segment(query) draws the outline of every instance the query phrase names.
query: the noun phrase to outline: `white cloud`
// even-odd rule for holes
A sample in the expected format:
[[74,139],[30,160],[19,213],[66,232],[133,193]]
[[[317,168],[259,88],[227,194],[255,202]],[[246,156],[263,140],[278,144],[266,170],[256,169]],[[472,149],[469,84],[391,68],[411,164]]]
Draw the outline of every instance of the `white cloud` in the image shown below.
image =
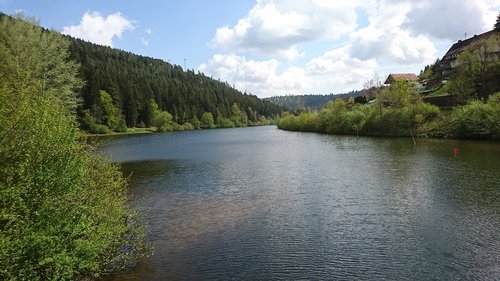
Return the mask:
[[199,68],[199,70],[205,73],[219,78],[222,80],[235,85],[237,89],[255,94],[267,94],[268,91],[271,91],[271,87],[276,91],[282,91],[282,83],[279,82],[280,78],[277,73],[279,62],[275,59],[261,61],[249,60],[244,57],[233,54],[224,55],[220,54],[216,54],[209,60],[207,64],[202,64]]
[[358,89],[358,81],[365,81],[371,77],[377,65],[375,60],[364,61],[359,59],[349,57],[349,46],[346,47],[331,51],[312,59],[305,67],[289,66],[280,72],[280,63],[275,59],[260,61],[250,60],[244,57],[233,54],[226,55],[220,54],[214,55],[207,63],[200,66],[198,70],[227,82],[241,91],[246,91],[264,98],[275,95],[311,93],[337,93],[348,90]]
[[350,90],[360,89],[360,84],[369,79],[375,71],[378,65],[375,59],[364,60],[350,56],[351,50],[350,52],[351,46],[346,44],[346,46],[327,52],[320,56],[311,60],[306,67],[309,76],[313,78],[316,87],[326,89],[336,89],[335,94],[343,91]]
[[149,46],[149,41],[147,40],[143,37],[139,38],[141,39],[141,43],[147,47]]
[[404,64],[427,63],[434,60],[437,51],[433,43],[427,36],[420,34],[414,35],[408,30],[401,27],[407,20],[407,15],[412,9],[412,4],[409,2],[399,2],[395,3],[381,2],[378,10],[369,16],[369,25],[351,34],[350,38],[352,46],[351,53],[352,56],[363,60],[372,59],[376,59],[380,61],[386,61],[393,64]]
[[457,0],[443,0],[437,1],[426,0],[420,1],[413,5],[413,9],[408,14],[407,23],[403,24],[414,32],[418,34],[426,34],[438,39],[442,39],[455,40],[463,37],[466,32],[470,37],[474,33],[478,34],[492,29],[493,24],[491,20],[491,13],[487,3],[481,0],[455,1]]
[[145,30],[145,34],[146,32],[149,36],[150,35],[152,34],[152,30],[150,28],[146,28]]
[[248,51],[271,55],[282,55],[293,60],[298,54],[296,45],[301,43],[310,42],[322,38],[336,39],[354,30],[356,26],[357,16],[355,10],[356,6],[350,2],[316,0],[312,1],[284,0],[259,0],[244,18],[240,19],[234,27],[226,26],[218,28],[214,37],[211,42],[212,46],[229,52]]
[[134,30],[134,23],[126,18],[119,12],[111,14],[104,18],[99,12],[93,12],[84,14],[79,25],[73,25],[64,27],[62,33],[93,42],[97,44],[112,46],[114,37],[121,38],[122,33],[127,30]]
[[200,67],[199,70],[236,86],[239,90],[253,93],[261,97],[286,94],[337,93],[358,89],[377,72],[384,76],[392,72],[416,72],[437,58],[437,47],[449,46],[467,31],[469,35],[491,29],[500,8],[499,0],[444,0],[440,1],[424,0],[417,1],[385,0],[356,0],[344,1],[322,0],[257,0],[255,6],[233,26],[220,26],[209,44],[220,52]]

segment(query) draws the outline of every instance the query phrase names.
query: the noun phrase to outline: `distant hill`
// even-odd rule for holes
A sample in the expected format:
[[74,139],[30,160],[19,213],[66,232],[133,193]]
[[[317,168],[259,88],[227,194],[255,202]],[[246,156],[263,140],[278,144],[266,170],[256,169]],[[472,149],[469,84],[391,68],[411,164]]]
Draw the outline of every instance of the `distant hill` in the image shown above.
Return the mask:
[[155,100],[161,110],[166,110],[174,116],[174,122],[181,124],[197,115],[199,119],[204,112],[210,112],[215,118],[219,111],[224,118],[229,118],[231,114],[231,107],[235,102],[249,117],[249,121],[257,121],[260,116],[273,117],[286,109],[268,101],[262,100],[255,96],[242,93],[228,84],[208,77],[202,73],[191,70],[184,71],[180,66],[171,64],[161,60],[143,56],[65,36],[71,41],[70,50],[72,58],[81,64],[81,76],[86,83],[82,91],[84,103],[81,111],[90,112],[97,120],[101,118],[102,112],[99,101],[99,91],[104,90],[110,94],[116,107],[123,112],[128,128],[142,124],[148,126],[151,121],[151,99]]
[[[242,112],[248,116],[248,121],[254,122],[263,116],[268,117],[275,117],[286,109],[268,101],[262,100],[255,96],[244,93],[231,87],[228,83],[213,79],[193,70],[184,70],[181,66],[171,64],[161,60],[143,56],[105,46],[99,45],[64,35],[70,42],[70,58],[78,62],[81,66],[80,75],[85,84],[80,93],[83,103],[78,109],[79,118],[89,115],[98,122],[102,122],[104,113],[100,100],[100,91],[104,90],[110,94],[113,104],[124,118],[128,127],[133,127],[139,125],[150,126],[152,115],[151,100],[155,101],[160,110],[167,111],[172,114],[175,122],[181,124],[196,117],[200,119],[204,112],[211,112],[215,119],[219,116],[230,119],[232,105],[236,104]],[[7,17],[13,21],[18,20],[0,12],[0,18]],[[58,32],[50,30],[35,25],[34,28],[41,28],[47,32]]]
[[365,91],[361,90],[359,91],[353,91],[346,93],[340,94],[318,95],[296,95],[280,96],[276,96],[264,99],[273,103],[277,105],[289,108],[293,110],[306,109],[310,109],[317,110],[324,106],[327,102],[340,98],[346,98],[363,96]]

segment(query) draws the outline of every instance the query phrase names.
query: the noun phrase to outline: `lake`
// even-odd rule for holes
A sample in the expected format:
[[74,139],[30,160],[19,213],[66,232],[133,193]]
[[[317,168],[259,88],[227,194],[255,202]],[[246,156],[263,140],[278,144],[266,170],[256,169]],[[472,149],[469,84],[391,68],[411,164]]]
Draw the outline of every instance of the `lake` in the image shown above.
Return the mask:
[[417,139],[416,146],[409,138],[376,138],[326,135],[282,131],[273,126],[210,130],[113,137],[104,139],[101,151],[120,164],[125,175],[131,175],[129,187],[133,204],[142,210],[149,224],[150,238],[156,245],[154,256],[138,262],[135,266],[105,280],[464,280],[500,280],[500,143],[450,140]]

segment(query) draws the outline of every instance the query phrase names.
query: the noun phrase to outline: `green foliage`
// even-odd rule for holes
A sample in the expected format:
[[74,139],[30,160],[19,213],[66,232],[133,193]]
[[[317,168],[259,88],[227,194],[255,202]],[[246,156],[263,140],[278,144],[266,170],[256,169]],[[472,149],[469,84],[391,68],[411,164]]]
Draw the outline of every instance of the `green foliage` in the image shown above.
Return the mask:
[[105,91],[101,90],[99,95],[100,101],[100,105],[102,109],[103,113],[103,122],[108,128],[112,128],[116,132],[127,132],[127,127],[123,118],[119,110],[113,103],[111,95]]
[[260,116],[259,121],[259,125],[264,126],[270,125],[271,122],[265,117],[264,116]]
[[210,129],[215,128],[214,119],[212,113],[208,112],[204,112],[201,117],[200,122],[200,127],[204,129]]
[[[72,113],[78,100],[73,92],[80,83],[76,76],[75,64],[67,60],[67,42],[53,32],[44,31],[24,22],[3,17],[0,21],[1,29],[0,38],[0,69],[0,155],[0,280],[76,280],[83,276],[96,277],[121,267],[148,251],[148,246],[144,244],[145,230],[137,215],[127,203],[126,183],[117,167],[92,152],[80,135],[76,119]],[[52,75],[43,75],[37,71],[42,70]]]
[[330,102],[319,112],[320,118],[319,126],[320,130],[330,134],[345,134],[345,116],[347,109],[345,102],[341,99],[337,99],[336,101]]
[[152,119],[156,118],[160,113],[161,112],[157,104],[154,99],[151,99],[150,101],[151,115]]
[[218,126],[220,128],[234,128],[236,126],[234,122],[232,120],[225,118],[224,117]]
[[173,131],[173,116],[169,113],[165,111],[162,111],[154,116],[152,123],[153,126],[156,127],[158,132],[168,132]]
[[[79,65],[68,60],[69,56],[68,48],[69,42],[53,31],[43,30],[34,26],[34,22],[25,21],[19,18],[13,19],[6,16],[0,16],[0,53],[0,70],[2,83],[9,83],[5,90],[11,95],[28,87],[32,90],[31,95],[47,95],[56,98],[63,103],[66,108],[74,111],[80,102],[80,98],[74,93],[84,84],[77,77]],[[15,96],[19,99],[26,96]],[[30,85],[26,83],[35,83]],[[22,103],[27,101],[18,101]]]
[[[20,20],[13,20],[6,16],[2,16],[3,20],[1,28],[0,41],[6,42],[12,50],[16,50],[19,57],[17,61],[8,60],[7,56],[0,58],[1,72],[19,76],[40,78],[36,86],[36,92],[61,97],[67,107],[77,112],[82,129],[89,130],[103,127],[97,124],[102,124],[115,131],[123,131],[125,127],[150,126],[154,118],[154,112],[168,111],[175,117],[173,121],[180,124],[189,121],[189,117],[194,116],[200,117],[203,112],[220,112],[223,118],[231,119],[231,106],[236,103],[242,109],[242,113],[249,116],[254,123],[260,115],[271,117],[283,112],[283,108],[268,101],[261,100],[255,96],[240,92],[227,84],[190,70],[185,71],[181,67],[156,59],[141,56],[72,38],[68,36],[64,38],[54,31],[43,30],[30,23]],[[46,59],[39,61],[30,61],[31,53],[38,53]],[[76,75],[80,66],[73,62],[64,63],[69,56],[81,65],[80,74]],[[27,72],[14,72],[18,65],[26,66]],[[85,114],[89,114],[92,118],[86,118]],[[242,126],[250,122],[240,122]],[[102,95],[101,91],[105,91],[107,95]],[[253,112],[244,112],[249,108]],[[31,28],[22,29],[23,25]],[[230,122],[224,122],[226,127]],[[81,77],[84,82],[76,77]]]
[[279,120],[277,125],[278,127],[279,128],[284,130],[297,131],[298,129],[298,125],[296,120],[297,118],[296,116],[289,114],[284,114]]
[[457,66],[455,72],[450,81],[449,90],[451,94],[455,95],[460,103],[464,104],[478,96],[476,85],[478,81],[481,70],[481,65],[479,59],[479,52],[476,50],[464,50],[458,57],[456,61]]
[[108,134],[112,132],[108,126],[100,124],[91,124],[89,128],[88,132],[92,134]]
[[382,89],[380,97],[380,101],[384,103],[389,105],[394,108],[402,108],[410,104],[418,102],[418,100],[420,97],[415,91],[412,85],[408,82],[404,80],[399,80],[397,79],[388,87]]
[[223,117],[219,110],[217,110],[217,116],[216,127],[221,128],[231,128],[235,127],[235,123],[231,120]]
[[457,137],[470,138],[489,138],[494,137],[498,138],[500,135],[500,93],[496,93],[490,97],[487,103],[483,103],[482,101],[471,101],[466,105],[458,108],[453,111],[452,115],[456,124],[455,129],[455,134]]
[[414,135],[427,136],[432,136],[434,127],[427,126],[430,123],[435,122],[439,118],[440,112],[438,108],[432,105],[424,103],[419,98],[411,98],[411,93],[408,101],[414,101],[414,103],[409,103],[403,106],[402,98],[396,96],[398,107],[390,106],[384,106],[380,103],[371,105],[367,105],[355,104],[351,102],[346,102],[340,99],[329,103],[318,113],[303,113],[298,116],[294,116],[289,114],[283,115],[278,124],[279,128],[288,130],[311,131],[332,134],[373,135],[406,136]]
[[422,80],[431,78],[434,74],[438,72],[438,69],[440,61],[441,60],[437,59],[436,60],[433,64],[425,66],[423,71],[420,72],[419,77]]
[[176,123],[173,123],[172,125],[173,131],[183,131],[185,130],[183,125],[180,125]]
[[194,118],[192,118],[190,123],[192,124],[194,129],[197,130],[201,128],[201,124],[199,120],[195,114],[193,117]]
[[278,123],[279,129],[298,131],[309,131],[333,134],[402,136],[475,138],[491,138],[496,139],[500,138],[500,92],[491,96],[486,104],[478,100],[470,102],[466,105],[455,108],[451,113],[442,112],[435,106],[423,102],[417,98],[409,98],[415,102],[404,105],[400,97],[396,97],[398,107],[378,105],[355,105],[349,108],[349,104],[340,99],[329,103],[317,114],[306,112],[296,116],[289,114],[283,114]]
[[114,128],[114,131],[117,132],[127,132],[128,128],[127,127],[124,119],[123,119],[121,115],[117,123]]
[[342,98],[356,97],[364,95],[364,90],[359,91],[352,91],[347,93],[339,94],[317,95],[318,94],[308,95],[298,95],[276,96],[264,99],[280,106],[282,106],[292,110],[303,110],[305,109],[318,110],[322,107],[329,102],[337,99]]
[[233,103],[232,107],[231,108],[231,121],[233,121],[235,127],[243,127],[247,125],[248,123],[248,117],[246,113],[240,110],[240,109],[236,103]]
[[258,115],[271,116],[282,112],[283,108],[268,101],[261,100],[254,95],[244,94],[224,83],[206,76],[202,73],[196,73],[192,70],[185,70],[181,67],[160,60],[137,55],[111,48],[90,43],[79,39],[69,38],[71,42],[71,57],[81,64],[81,75],[86,82],[81,92],[83,100],[82,110],[90,110],[91,114],[100,121],[102,113],[95,109],[99,102],[99,91],[104,90],[110,94],[115,106],[121,110],[128,127],[133,127],[142,122],[147,126],[151,123],[153,110],[151,100],[155,101],[158,110],[170,112],[174,117],[174,121],[180,124],[189,121],[194,124],[189,118],[196,115],[199,119],[204,111],[216,113],[218,109],[224,118],[231,118],[231,107],[235,102],[242,109],[252,108]]
[[183,130],[194,130],[194,128],[193,124],[189,123],[190,122],[186,122],[181,126],[185,129]]

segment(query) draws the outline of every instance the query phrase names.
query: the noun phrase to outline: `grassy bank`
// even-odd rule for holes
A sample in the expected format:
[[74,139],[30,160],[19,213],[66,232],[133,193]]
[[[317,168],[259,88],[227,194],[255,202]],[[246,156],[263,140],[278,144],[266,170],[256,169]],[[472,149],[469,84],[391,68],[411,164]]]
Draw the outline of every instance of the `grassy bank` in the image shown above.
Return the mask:
[[95,134],[87,132],[84,132],[85,136],[113,136],[126,135],[143,134],[147,134],[151,133],[156,132],[156,129],[154,128],[127,128],[127,131],[123,132],[111,132],[103,134]]
[[500,139],[500,93],[491,96],[487,102],[476,100],[470,102],[466,105],[456,107],[450,110],[444,111],[435,106],[423,102],[417,95],[399,103],[394,100],[389,101],[380,99],[376,103],[363,105],[348,101],[338,100],[329,103],[318,112],[306,112],[298,115],[284,114],[278,123],[278,127],[285,130],[314,132],[330,134],[362,135],[369,136],[396,136],[419,137],[449,138],[486,139]]

